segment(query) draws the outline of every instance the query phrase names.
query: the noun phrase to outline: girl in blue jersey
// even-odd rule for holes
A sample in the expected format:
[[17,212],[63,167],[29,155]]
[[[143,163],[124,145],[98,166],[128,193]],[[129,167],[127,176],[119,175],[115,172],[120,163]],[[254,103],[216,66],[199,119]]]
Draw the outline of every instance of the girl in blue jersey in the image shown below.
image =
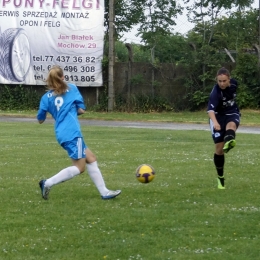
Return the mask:
[[235,137],[235,133],[240,123],[240,114],[239,109],[235,101],[237,89],[238,85],[236,80],[231,78],[229,71],[225,68],[221,68],[217,73],[216,80],[217,78],[217,83],[213,88],[212,92],[211,92],[208,104],[207,112],[210,119],[210,126],[213,139],[215,146],[214,162],[217,172],[218,176],[217,180],[219,189],[225,189],[224,182],[224,164],[225,162],[224,153],[226,153],[231,149],[235,147],[236,143]]
[[66,168],[62,170],[55,175],[45,180],[41,180],[39,183],[43,199],[48,200],[48,195],[52,186],[68,180],[84,172],[86,167],[91,178],[100,193],[102,199],[109,199],[114,198],[120,194],[120,190],[113,191],[106,188],[102,175],[98,167],[95,155],[91,151],[84,142],[77,116],[84,113],[86,109],[81,95],[77,87],[73,84],[65,84],[64,79],[63,70],[58,66],[53,66],[50,71],[46,81],[48,90],[42,97],[40,103],[40,107],[38,111],[37,118],[40,124],[44,123],[48,111],[51,114],[55,121],[55,132],[57,141],[67,152],[72,161],[72,166]]

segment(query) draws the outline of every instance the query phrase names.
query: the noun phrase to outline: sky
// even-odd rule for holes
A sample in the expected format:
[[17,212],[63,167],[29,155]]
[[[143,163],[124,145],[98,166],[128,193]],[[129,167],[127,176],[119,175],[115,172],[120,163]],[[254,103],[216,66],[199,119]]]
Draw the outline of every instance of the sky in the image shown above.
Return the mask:
[[[184,34],[194,27],[193,26],[193,24],[188,22],[187,17],[187,13],[182,14],[184,15],[179,15],[176,19],[176,26],[174,27],[174,31],[175,33],[180,32],[178,33]],[[124,34],[124,35],[121,40],[122,41],[128,43],[140,43],[141,39],[139,39],[141,38],[136,36],[137,32],[137,27],[135,27],[129,32]],[[260,0],[254,0],[254,2],[252,6],[254,8],[259,8],[259,2]]]

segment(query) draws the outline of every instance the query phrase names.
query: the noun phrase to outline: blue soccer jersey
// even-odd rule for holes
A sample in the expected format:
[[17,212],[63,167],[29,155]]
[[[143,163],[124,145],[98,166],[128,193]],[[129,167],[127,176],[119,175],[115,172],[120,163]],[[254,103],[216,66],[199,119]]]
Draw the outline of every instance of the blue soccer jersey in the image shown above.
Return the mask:
[[207,112],[213,111],[217,114],[222,115],[239,114],[239,109],[235,101],[236,97],[236,93],[238,85],[237,81],[235,79],[231,79],[230,82],[230,86],[225,89],[221,89],[218,84],[215,85],[210,95],[209,101],[208,103]]
[[83,99],[77,87],[73,84],[68,84],[68,88],[67,92],[61,95],[54,95],[53,89],[47,92],[41,97],[40,107],[38,111],[37,118],[39,120],[45,120],[48,111],[51,114],[55,121],[55,130],[56,138],[59,144],[61,144],[65,142],[70,141],[78,137],[82,137],[80,126],[78,118],[77,112],[79,108],[86,109]]

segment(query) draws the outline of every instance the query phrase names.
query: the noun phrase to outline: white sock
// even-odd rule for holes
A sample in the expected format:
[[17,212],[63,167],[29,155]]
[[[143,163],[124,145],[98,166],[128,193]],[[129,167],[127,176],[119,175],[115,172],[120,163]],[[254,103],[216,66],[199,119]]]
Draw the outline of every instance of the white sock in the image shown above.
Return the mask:
[[94,183],[101,195],[103,196],[107,194],[109,190],[106,188],[104,180],[100,171],[97,164],[97,161],[95,161],[95,162],[87,164],[87,167],[88,173],[90,177]]
[[71,166],[62,170],[58,173],[50,178],[46,180],[45,185],[50,188],[52,186],[58,184],[62,182],[64,182],[74,177],[80,173],[79,169],[75,166]]

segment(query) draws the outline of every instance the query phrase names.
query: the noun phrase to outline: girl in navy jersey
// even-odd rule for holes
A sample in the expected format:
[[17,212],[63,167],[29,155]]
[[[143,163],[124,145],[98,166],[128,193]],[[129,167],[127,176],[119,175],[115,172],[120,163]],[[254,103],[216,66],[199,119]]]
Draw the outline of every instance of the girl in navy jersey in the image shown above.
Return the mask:
[[239,109],[235,101],[237,93],[236,93],[238,85],[237,81],[231,78],[229,71],[225,68],[221,68],[217,73],[216,80],[217,78],[217,84],[214,86],[209,98],[207,112],[210,119],[210,127],[213,139],[215,146],[214,163],[217,171],[218,176],[217,180],[219,189],[225,189],[224,180],[224,166],[225,160],[224,153],[227,153],[230,149],[234,148],[236,144],[235,135],[237,129],[240,123],[240,114]]
[[102,175],[98,167],[95,155],[92,152],[86,145],[83,138],[77,116],[84,113],[86,108],[85,107],[83,99],[77,87],[73,84],[65,84],[64,79],[63,70],[58,66],[53,66],[50,71],[46,81],[48,90],[41,98],[40,107],[38,111],[37,118],[41,125],[46,119],[47,112],[51,114],[55,121],[54,127],[57,141],[67,152],[72,162],[72,166],[65,168],[55,175],[45,180],[41,180],[39,183],[43,199],[48,199],[48,195],[52,186],[68,180],[84,172],[86,167],[91,178],[100,193],[102,199],[109,199],[114,198],[120,194],[121,190],[111,191],[106,188]]

